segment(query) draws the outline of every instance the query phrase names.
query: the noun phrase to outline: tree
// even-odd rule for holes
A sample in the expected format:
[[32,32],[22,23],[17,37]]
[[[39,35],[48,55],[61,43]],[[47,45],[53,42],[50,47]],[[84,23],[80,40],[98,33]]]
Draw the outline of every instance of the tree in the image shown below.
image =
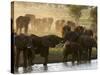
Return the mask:
[[81,16],[82,12],[80,12],[84,9],[88,8],[88,6],[81,6],[73,5],[69,5],[69,11],[70,9],[69,13],[71,14],[72,18],[74,18],[75,21],[78,26],[79,19]]
[[97,21],[97,7],[92,7],[90,12],[90,16],[92,19],[93,23],[95,23],[96,25]]
[[90,13],[90,17],[92,20],[92,24],[91,26],[93,29],[95,33],[97,29],[97,7],[92,7]]

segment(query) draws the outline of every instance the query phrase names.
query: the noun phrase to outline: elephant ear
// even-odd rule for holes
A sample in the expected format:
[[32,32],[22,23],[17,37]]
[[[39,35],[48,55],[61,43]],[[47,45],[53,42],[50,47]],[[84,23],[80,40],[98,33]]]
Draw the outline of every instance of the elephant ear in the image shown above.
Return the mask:
[[42,41],[42,45],[46,47],[51,47],[52,43],[50,42],[51,41],[46,38],[43,38]]

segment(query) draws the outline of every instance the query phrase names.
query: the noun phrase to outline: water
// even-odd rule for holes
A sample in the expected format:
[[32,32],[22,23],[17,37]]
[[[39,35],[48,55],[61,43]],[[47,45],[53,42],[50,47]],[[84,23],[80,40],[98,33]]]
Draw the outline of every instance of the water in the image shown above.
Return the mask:
[[[97,69],[97,60],[92,60],[91,63],[83,63],[79,65],[78,66],[76,62],[75,65],[71,65],[73,64],[71,62],[63,63],[51,63],[47,65],[49,66],[45,67],[44,68],[43,64],[36,64],[33,66],[32,67],[33,70],[30,72],[27,73],[36,73],[40,72],[38,73],[43,72],[54,72],[63,71],[67,71],[80,70],[84,70]],[[18,74],[19,73],[24,73],[23,70],[22,66],[21,68],[20,66]]]

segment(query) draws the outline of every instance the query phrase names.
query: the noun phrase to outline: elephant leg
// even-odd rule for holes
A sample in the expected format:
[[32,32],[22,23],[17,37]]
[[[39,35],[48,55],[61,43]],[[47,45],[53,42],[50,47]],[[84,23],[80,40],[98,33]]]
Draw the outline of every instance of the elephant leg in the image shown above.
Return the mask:
[[65,48],[63,52],[63,62],[67,62],[68,53],[70,53],[66,51],[69,49]]
[[46,66],[47,66],[48,60],[48,56],[45,56],[44,59],[45,61],[43,65]]
[[85,47],[83,51],[82,49],[81,55],[82,53],[82,58],[86,63],[88,59],[88,48]]
[[29,66],[28,70],[31,71],[32,71],[32,58],[33,60],[32,56],[33,58],[32,54],[33,54],[31,49],[29,49],[27,50],[28,56],[28,66]]
[[81,63],[80,62],[80,53],[81,52],[77,51],[77,64]]
[[28,54],[29,66],[31,66],[35,57],[35,53],[31,51],[33,50],[29,49],[28,52]]
[[31,56],[32,65],[34,65],[35,53],[34,49],[33,51],[32,49],[32,58]]
[[76,56],[74,52],[72,54],[72,64],[74,65],[75,60]]
[[27,35],[28,30],[28,26],[26,26],[24,30],[24,31]]
[[82,58],[82,54],[81,50],[78,50],[78,59],[79,65],[81,62]]
[[68,55],[68,53],[67,53],[65,54],[64,54],[63,58],[63,62],[67,62],[68,60],[67,61]]
[[22,32],[22,28],[20,26],[19,31],[20,34]]
[[18,72],[19,62],[20,52],[22,52],[18,49],[17,48],[16,59],[15,71]]
[[27,58],[28,60],[27,53],[27,49],[26,51],[24,48],[23,53],[24,65],[23,63],[24,72],[27,72],[26,67],[27,69]]
[[79,50],[78,59],[79,57],[79,61],[81,64],[82,58],[82,52],[83,51]]
[[89,49],[87,48],[85,52],[86,56],[86,62],[87,62],[89,58],[88,54],[89,56]]
[[89,52],[88,55],[89,53],[88,57],[90,63],[91,60],[91,57],[92,49],[90,48],[88,52]]

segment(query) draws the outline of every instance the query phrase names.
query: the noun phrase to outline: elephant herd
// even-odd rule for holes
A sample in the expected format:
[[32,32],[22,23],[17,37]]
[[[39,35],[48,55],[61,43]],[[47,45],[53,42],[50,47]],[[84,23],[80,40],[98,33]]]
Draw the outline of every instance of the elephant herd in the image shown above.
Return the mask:
[[[29,24],[31,24],[32,31],[35,32],[41,32],[41,33],[50,31],[53,24],[54,22],[56,32],[60,33],[62,31],[62,27],[66,24],[66,20],[64,19],[57,19],[55,22],[53,17],[46,17],[38,18],[33,14],[24,14],[26,15],[17,17],[16,22],[16,32],[20,32],[21,34],[22,30],[23,29],[24,29],[24,33],[27,33],[29,28]],[[75,25],[73,22],[69,21],[68,22],[71,26],[72,27],[76,26]]]
[[84,27],[80,26],[78,26],[72,31],[70,26],[67,25],[63,27],[63,38],[65,43],[64,46],[63,56],[64,54],[63,61],[66,62],[67,62],[68,55],[71,54],[72,56],[72,62],[74,65],[75,59],[77,60],[77,64],[80,64],[81,62],[81,60],[85,59],[83,60],[88,61],[90,62],[91,60],[92,49],[93,47],[97,48],[97,42],[95,37],[94,39],[94,35],[92,30],[90,29],[85,29]]
[[16,32],[20,31],[19,32],[21,33],[23,28],[24,28],[24,32],[27,33],[28,31],[28,27],[30,22],[31,24],[31,26],[35,33],[36,32],[38,31],[42,32],[49,31],[51,28],[51,26],[53,22],[53,18],[51,17],[50,17],[36,18],[36,16],[31,14],[27,14],[24,16],[19,16],[16,20]]
[[[84,61],[89,61],[89,62],[91,61],[91,57],[92,49],[93,47],[97,48],[97,42],[95,37],[94,39],[94,34],[92,30],[91,29],[87,29],[82,26],[75,26],[75,23],[70,21],[69,22],[68,20],[67,25],[63,25],[61,31],[62,31],[61,34],[62,32],[62,37],[60,37],[56,35],[50,35],[40,36],[42,37],[33,34],[29,35],[24,34],[20,33],[19,35],[16,33],[12,33],[14,38],[14,47],[16,51],[15,53],[16,55],[15,60],[16,58],[15,63],[15,70],[18,71],[20,55],[21,52],[23,52],[23,58],[24,62],[23,66],[25,71],[26,71],[28,66],[29,66],[31,70],[32,69],[31,67],[34,63],[34,59],[36,54],[40,54],[41,57],[44,57],[44,61],[43,65],[46,66],[47,66],[48,60],[49,50],[50,46],[51,48],[55,48],[59,43],[62,43],[64,45],[63,48],[63,62],[67,62],[68,61],[68,57],[71,53],[72,57],[72,63],[73,65],[76,59],[78,64],[80,64],[84,57],[85,57]],[[37,18],[36,19],[34,15],[27,14],[26,16],[21,16],[16,19],[17,27],[17,31],[19,28],[21,32],[21,28],[25,27],[25,32],[27,32],[28,25],[31,20],[34,19],[34,21],[30,22],[34,24],[34,28],[36,24],[37,23],[41,22],[45,23],[42,25],[47,25],[46,21],[49,22],[45,18],[41,20]],[[58,27],[57,29],[61,29],[60,28],[59,26],[62,26],[59,24],[62,24],[66,21],[62,20],[61,22],[59,21],[56,22],[57,25],[59,25]],[[50,22],[47,24],[49,24],[48,26],[50,27],[53,21],[53,19],[52,18],[48,18]],[[41,26],[41,28],[43,27],[44,29],[44,26]],[[31,18],[28,17],[31,16]],[[38,27],[35,28],[38,29]]]

